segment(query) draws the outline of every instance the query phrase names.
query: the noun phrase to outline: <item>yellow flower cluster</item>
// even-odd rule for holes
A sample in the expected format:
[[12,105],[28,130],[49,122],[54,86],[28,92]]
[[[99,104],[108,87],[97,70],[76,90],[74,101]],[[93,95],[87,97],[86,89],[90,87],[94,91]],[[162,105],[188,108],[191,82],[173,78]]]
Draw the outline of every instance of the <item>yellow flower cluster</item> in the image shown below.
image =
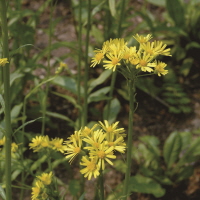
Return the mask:
[[31,143],[29,143],[30,149],[33,149],[34,152],[38,152],[46,149],[52,149],[56,151],[59,151],[63,153],[64,151],[65,146],[63,144],[63,139],[59,138],[55,138],[50,140],[48,136],[47,135],[45,136],[37,136],[34,138],[33,138]]
[[128,47],[127,42],[125,42],[123,38],[121,39],[111,39],[103,43],[102,49],[98,49],[94,51],[96,53],[91,62],[92,62],[91,67],[94,67],[102,61],[103,61],[103,66],[106,69],[111,69],[114,71],[124,63],[124,65],[132,65],[130,66],[138,70],[138,74],[140,71],[158,74],[158,76],[165,75],[169,72],[165,69],[166,65],[165,63],[155,60],[158,55],[170,56],[170,48],[165,49],[167,45],[160,41],[148,42],[153,37],[149,34],[146,36],[142,36],[137,34],[133,37],[140,43],[138,50],[135,46]]
[[0,61],[0,66],[4,67],[7,63],[9,63],[7,58],[1,58]]
[[34,200],[44,200],[48,199],[48,194],[50,189],[49,187],[52,182],[52,176],[53,176],[52,172],[48,173],[43,173],[39,176],[37,176],[37,182],[36,180],[35,185],[36,186],[32,187],[32,195],[31,199]]
[[[121,153],[125,153],[126,145],[124,142],[124,137],[126,136],[124,128],[117,128],[119,122],[114,123],[110,125],[106,119],[104,122],[100,122],[96,124],[91,128],[85,127],[77,131],[69,137],[67,141],[65,141],[66,146],[65,150],[67,155],[66,157],[69,161],[71,163],[77,155],[82,155],[82,158],[80,164],[86,168],[81,169],[80,172],[85,175],[83,176],[88,178],[89,181],[93,177],[99,176],[99,170],[105,170],[105,162],[109,163],[110,165],[114,165],[110,159],[115,159],[116,157],[114,154],[115,150]],[[83,147],[83,142],[86,144]]]

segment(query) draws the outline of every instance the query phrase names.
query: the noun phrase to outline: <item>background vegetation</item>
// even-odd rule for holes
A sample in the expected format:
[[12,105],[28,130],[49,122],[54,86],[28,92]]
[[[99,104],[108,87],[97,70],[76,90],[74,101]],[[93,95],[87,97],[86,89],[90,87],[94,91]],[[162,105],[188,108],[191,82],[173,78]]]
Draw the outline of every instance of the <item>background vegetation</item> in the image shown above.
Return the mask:
[[[178,199],[198,199],[200,195],[200,181],[194,178],[198,176],[200,150],[199,146],[200,122],[200,107],[199,94],[200,66],[199,62],[200,42],[200,0],[152,0],[124,1],[110,0],[80,1],[76,0],[38,1],[15,0],[8,2],[7,9],[9,40],[10,66],[10,95],[12,134],[13,141],[19,145],[19,151],[12,160],[12,175],[13,195],[17,199],[30,199],[32,183],[36,172],[47,170],[47,159],[42,155],[37,155],[30,150],[28,145],[32,138],[38,135],[47,135],[52,138],[59,137],[65,139],[82,126],[91,126],[96,122],[106,118],[108,109],[110,110],[109,123],[120,121],[120,126],[127,130],[129,109],[128,104],[128,88],[122,76],[117,73],[113,94],[109,95],[112,76],[111,71],[102,69],[101,64],[94,69],[89,67],[95,48],[101,48],[103,42],[111,38],[123,38],[131,45],[136,43],[132,36],[138,33],[146,35],[151,33],[153,38],[164,41],[171,50],[172,57],[161,58],[167,63],[169,74],[164,77],[145,77],[138,79],[136,88],[138,107],[134,115],[134,147],[132,156],[134,165],[132,172],[131,199]],[[62,154],[57,152],[52,155],[52,168],[56,176],[59,190],[64,199],[83,199],[79,178],[78,165],[75,161],[71,167]],[[115,199],[119,192],[122,184],[124,169],[123,158],[116,161],[113,167],[108,168],[105,175],[105,192],[108,200]],[[0,139],[3,138],[5,125],[2,74],[1,68],[0,77]],[[85,182],[85,199],[95,199],[95,187],[93,187],[95,180]],[[0,159],[0,193],[3,199],[5,182],[4,173],[5,165],[2,153]],[[59,66],[62,61],[67,67],[60,70]],[[19,191],[18,187],[23,187],[21,194],[14,191]],[[0,48],[1,57],[3,57],[2,49]],[[110,98],[112,104],[107,103]],[[87,91],[84,97],[85,86]],[[20,184],[22,179],[25,185]]]

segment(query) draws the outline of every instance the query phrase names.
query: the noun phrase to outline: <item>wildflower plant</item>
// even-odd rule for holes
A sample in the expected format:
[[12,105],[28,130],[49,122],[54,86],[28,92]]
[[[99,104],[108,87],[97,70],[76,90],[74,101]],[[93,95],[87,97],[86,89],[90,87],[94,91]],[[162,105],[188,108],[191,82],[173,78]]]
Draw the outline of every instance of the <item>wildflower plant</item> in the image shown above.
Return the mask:
[[[115,154],[117,151],[121,153],[125,153],[126,145],[124,142],[124,137],[126,136],[124,128],[118,128],[118,122],[111,124],[110,125],[106,119],[104,123],[99,121],[99,123],[90,128],[86,126],[73,134],[63,143],[66,145],[65,152],[66,157],[69,161],[71,165],[73,161],[78,155],[81,157],[80,166],[82,166],[80,170],[81,174],[83,174],[85,178],[89,180],[92,178],[96,178],[102,176],[103,170],[105,170],[107,163],[113,165],[112,160],[117,158]],[[104,193],[101,190],[100,193]]]
[[[111,39],[104,42],[101,49],[96,49],[94,57],[92,59],[90,67],[94,67],[101,63],[105,69],[109,69],[113,71],[113,72],[118,71],[124,76],[127,81],[127,84],[129,88],[129,104],[130,108],[129,117],[128,138],[127,145],[127,154],[126,158],[127,166],[124,185],[123,192],[123,199],[126,199],[128,197],[129,193],[128,189],[131,165],[131,160],[133,129],[133,115],[135,108],[134,109],[135,93],[135,83],[138,77],[142,76],[151,75],[155,74],[159,76],[165,75],[169,72],[166,68],[167,64],[157,59],[159,55],[170,56],[170,48],[166,48],[168,46],[161,41],[150,41],[152,37],[151,33],[145,36],[137,34],[133,36],[135,40],[139,43],[137,46],[128,46],[128,44],[123,38]],[[116,150],[124,152],[123,143],[123,138],[112,138],[112,137],[108,139],[107,144],[114,144]],[[109,130],[106,124],[105,125],[101,124],[101,127],[105,130]],[[95,155],[93,150],[91,155]]]

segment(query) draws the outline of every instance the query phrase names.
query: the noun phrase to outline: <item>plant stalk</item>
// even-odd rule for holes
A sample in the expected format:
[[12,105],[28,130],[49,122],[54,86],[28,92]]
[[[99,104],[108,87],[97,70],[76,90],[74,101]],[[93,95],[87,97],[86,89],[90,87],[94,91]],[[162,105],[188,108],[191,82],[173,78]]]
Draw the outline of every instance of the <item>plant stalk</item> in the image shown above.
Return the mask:
[[[81,105],[81,68],[82,52],[82,0],[79,0],[79,7],[78,24],[78,46],[79,50],[78,59],[78,67],[77,84],[77,91],[78,101],[78,105],[82,106]],[[82,128],[81,127],[81,122],[82,118],[83,117],[79,116],[78,121],[78,129]],[[79,114],[81,115],[81,110],[79,110]]]
[[129,94],[129,105],[130,109],[129,114],[128,134],[127,148],[126,163],[127,167],[125,177],[123,192],[123,196],[124,200],[126,200],[128,196],[128,190],[129,182],[131,171],[131,155],[132,151],[133,129],[133,120],[134,108],[134,104],[135,86],[135,81],[133,80],[128,80]]
[[[3,67],[3,73],[4,91],[5,111],[5,135],[6,139],[5,146],[5,174],[6,180],[5,178],[6,184],[6,200],[11,200],[12,198],[11,178],[11,151],[12,135],[11,124],[10,105],[10,72],[9,63]],[[7,17],[7,9],[6,0],[0,0],[0,16],[1,20],[2,38],[3,57],[8,59],[9,61],[9,56],[8,37]]]
[[99,181],[99,186],[100,190],[99,197],[100,195],[100,200],[104,200],[104,183],[103,174],[103,170],[100,170]]
[[88,117],[88,101],[87,103],[88,95],[88,79],[89,75],[88,75],[89,73],[88,58],[89,40],[90,27],[91,21],[91,0],[88,0],[88,10],[87,8],[88,12],[87,25],[86,40],[85,53],[85,64],[84,81],[84,101],[83,118],[83,126],[86,126],[87,125]]
[[[110,92],[109,90],[109,95],[110,99],[109,97],[107,104],[108,105],[107,107],[107,111],[106,116],[107,120],[109,119],[110,111],[111,101],[113,94],[115,83],[116,81],[117,71],[114,71],[112,74],[111,83]],[[117,37],[120,37],[121,35],[121,28],[124,16],[125,6],[126,0],[123,0],[121,3],[120,17],[119,20],[117,32]]]

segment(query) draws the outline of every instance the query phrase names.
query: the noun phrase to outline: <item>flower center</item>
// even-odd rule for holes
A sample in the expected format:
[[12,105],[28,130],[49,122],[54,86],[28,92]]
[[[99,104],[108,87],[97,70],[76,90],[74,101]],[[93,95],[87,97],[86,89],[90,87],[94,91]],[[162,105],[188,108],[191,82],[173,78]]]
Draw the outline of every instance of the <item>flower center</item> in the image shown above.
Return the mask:
[[104,54],[102,53],[97,53],[95,56],[96,60],[99,61],[104,57]]
[[98,148],[99,147],[99,143],[95,142],[94,141],[93,145]]
[[98,154],[98,157],[102,159],[103,158],[104,158],[106,154],[105,153],[104,151],[98,151],[97,156]]
[[87,167],[88,169],[88,170],[92,171],[96,169],[95,163],[94,162],[90,162]]
[[109,133],[113,132],[113,128],[109,126],[107,129],[108,134]]
[[76,153],[80,153],[81,150],[80,147],[76,147],[75,149],[74,147],[74,152]]
[[148,63],[144,60],[141,60],[140,63],[141,66],[146,66],[147,64]]
[[117,65],[119,61],[119,59],[117,58],[113,58],[112,60],[112,64],[115,65]]

